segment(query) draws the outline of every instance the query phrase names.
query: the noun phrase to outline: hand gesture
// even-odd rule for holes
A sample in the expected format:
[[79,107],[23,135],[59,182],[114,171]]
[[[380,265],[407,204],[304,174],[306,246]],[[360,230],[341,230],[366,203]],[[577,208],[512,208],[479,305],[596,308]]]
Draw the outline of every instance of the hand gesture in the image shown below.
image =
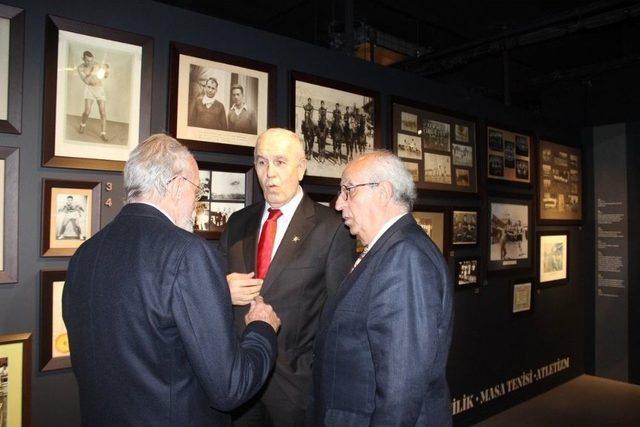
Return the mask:
[[261,279],[254,278],[254,272],[248,273],[238,273],[234,272],[226,276],[233,305],[246,305],[252,302],[255,297],[258,296],[262,286],[263,280]]
[[281,322],[271,305],[264,303],[263,297],[257,296],[251,303],[250,309],[245,318],[245,323],[248,324],[254,321],[262,321],[266,322],[273,327],[274,331],[277,332],[280,326]]

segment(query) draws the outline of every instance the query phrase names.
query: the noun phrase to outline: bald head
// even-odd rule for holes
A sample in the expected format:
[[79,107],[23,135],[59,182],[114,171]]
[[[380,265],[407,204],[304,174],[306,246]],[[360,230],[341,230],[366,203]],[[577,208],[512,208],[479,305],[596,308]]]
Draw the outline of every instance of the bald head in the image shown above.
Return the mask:
[[254,150],[254,158],[259,149],[266,146],[278,146],[284,149],[290,150],[293,155],[300,159],[305,157],[304,147],[303,143],[295,133],[287,129],[281,128],[271,128],[260,134],[257,139],[256,146]]

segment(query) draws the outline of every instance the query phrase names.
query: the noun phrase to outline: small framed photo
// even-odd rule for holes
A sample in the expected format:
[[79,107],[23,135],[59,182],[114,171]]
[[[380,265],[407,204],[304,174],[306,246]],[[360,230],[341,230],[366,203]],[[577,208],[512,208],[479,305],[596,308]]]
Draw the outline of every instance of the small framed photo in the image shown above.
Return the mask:
[[205,190],[205,194],[196,204],[196,214],[194,228],[195,233],[207,239],[218,239],[225,227],[228,219],[231,214],[247,206],[252,201],[252,183],[253,171],[251,166],[202,162],[198,162],[201,184]]
[[19,149],[11,147],[0,147],[0,284],[18,282],[18,213],[19,173]]
[[95,234],[100,227],[101,182],[65,181],[44,179],[43,184],[43,209],[42,250],[41,255],[46,257],[67,256],[72,256],[76,249],[85,241]]
[[21,333],[17,334],[0,335],[0,425],[14,427],[28,427],[30,423],[30,411],[31,361],[32,337],[31,333]]
[[43,146],[42,166],[84,169],[121,171],[132,149],[149,135],[150,127],[153,39],[145,36],[53,16],[48,16],[46,26]]
[[520,279],[512,282],[512,290],[511,294],[512,308],[512,315],[519,315],[531,312],[533,307],[533,291],[534,278],[527,278],[525,279]]
[[473,288],[479,286],[479,258],[475,257],[467,257],[465,258],[457,258],[455,262],[455,283],[456,289]]
[[531,163],[532,157],[531,148],[531,136],[525,134],[502,129],[495,127],[487,126],[487,163],[488,161],[487,173],[489,179],[529,184],[531,183]]
[[557,144],[544,140],[540,140],[538,160],[539,182],[538,190],[539,216],[540,222],[547,224],[579,224],[582,219],[582,158],[580,149]]
[[242,154],[252,154],[258,136],[275,122],[275,102],[276,66],[194,46],[171,42],[170,69],[169,132],[191,149]]
[[538,232],[539,245],[538,249],[539,263],[539,282],[541,286],[550,286],[568,284],[568,263],[569,259],[568,254],[568,231],[560,232],[550,231]]
[[417,223],[436,245],[446,258],[448,249],[446,239],[446,225],[445,208],[414,206],[414,209],[412,213]]
[[489,245],[489,256],[488,270],[493,271],[516,269],[526,269],[531,268],[532,251],[531,237],[532,219],[532,204],[530,200],[521,199],[490,198],[489,222],[490,226]]
[[304,143],[306,156],[308,164],[305,179],[306,183],[330,185],[337,185],[347,163],[356,156],[382,146],[380,131],[378,92],[297,72],[291,72],[291,85],[290,126]]
[[469,210],[466,209],[462,210],[452,210],[452,246],[473,246],[477,244],[478,240],[478,210]]
[[40,338],[40,371],[47,371],[67,368],[71,367],[69,343],[66,326],[65,326],[62,315],[62,295],[64,286],[66,279],[66,271],[60,270],[55,271],[40,271],[40,278],[41,287],[40,292],[41,297],[40,301],[41,305]]
[[22,100],[23,78],[24,34],[24,10],[15,7],[0,4],[0,132],[19,134],[22,129]]

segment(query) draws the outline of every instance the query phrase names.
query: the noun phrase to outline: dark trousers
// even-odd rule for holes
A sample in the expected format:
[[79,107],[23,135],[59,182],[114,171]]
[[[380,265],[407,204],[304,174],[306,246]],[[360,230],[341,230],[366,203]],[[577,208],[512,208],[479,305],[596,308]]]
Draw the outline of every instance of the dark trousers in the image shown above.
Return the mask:
[[271,384],[268,391],[262,393],[233,412],[233,427],[301,427],[305,425],[305,416],[306,408],[301,408],[288,399],[285,393],[280,392]]

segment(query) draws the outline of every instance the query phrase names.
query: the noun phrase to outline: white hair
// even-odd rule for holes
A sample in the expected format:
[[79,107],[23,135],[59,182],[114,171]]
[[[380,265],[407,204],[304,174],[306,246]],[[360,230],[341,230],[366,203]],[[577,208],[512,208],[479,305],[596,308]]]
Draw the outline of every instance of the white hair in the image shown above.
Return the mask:
[[393,189],[393,200],[399,204],[406,207],[408,211],[412,210],[416,195],[415,185],[411,174],[407,169],[401,159],[392,153],[386,150],[376,150],[365,154],[354,160],[357,162],[364,160],[372,160],[365,171],[370,182],[382,182],[386,181],[390,183]]
[[255,150],[260,142],[268,138],[279,139],[287,139],[295,143],[296,149],[298,155],[300,160],[305,158],[305,149],[304,144],[297,134],[287,129],[281,128],[269,128],[258,136],[254,150],[254,160],[256,155],[256,151]]

